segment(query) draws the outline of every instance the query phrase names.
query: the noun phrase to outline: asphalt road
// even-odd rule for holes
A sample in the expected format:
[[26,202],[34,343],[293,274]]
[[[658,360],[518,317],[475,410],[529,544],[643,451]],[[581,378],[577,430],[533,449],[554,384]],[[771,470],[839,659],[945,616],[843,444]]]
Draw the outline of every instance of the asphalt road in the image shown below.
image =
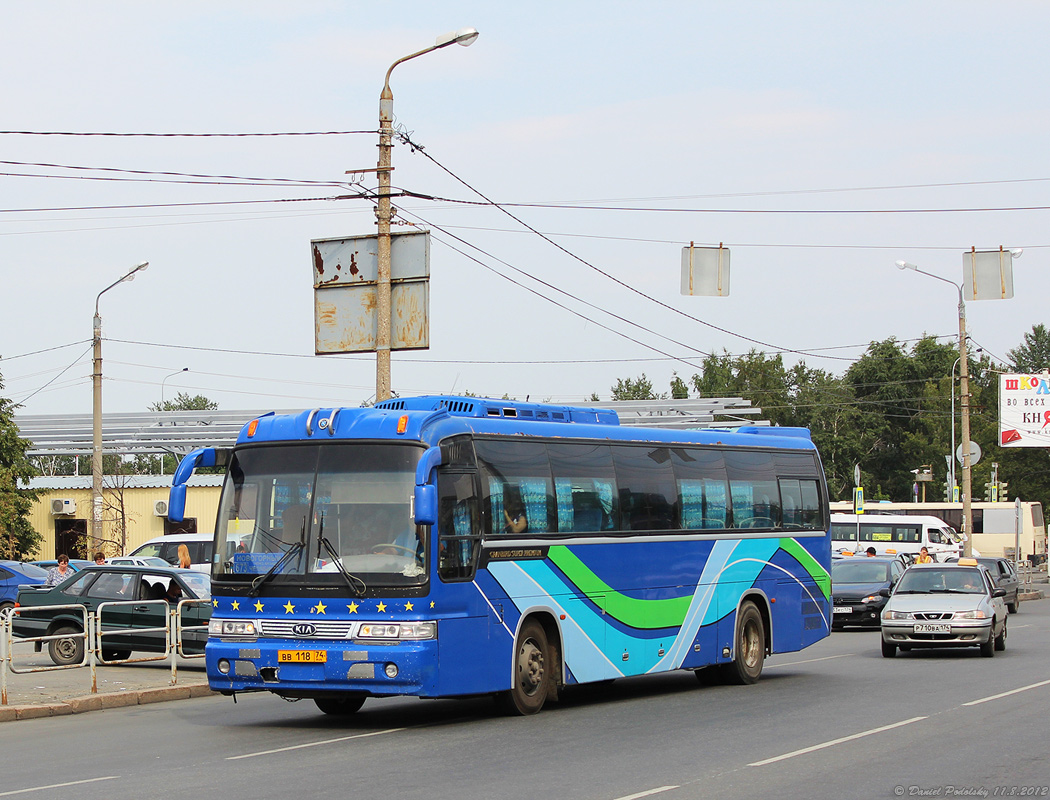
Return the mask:
[[691,673],[624,680],[605,686],[582,688],[532,718],[498,717],[490,699],[424,701],[415,699],[369,700],[358,714],[343,721],[324,716],[308,701],[289,703],[268,695],[196,699],[0,725],[0,797],[155,798],[179,797],[260,798],[322,797],[451,799],[490,798],[621,800],[645,797],[673,800],[710,797],[857,798],[984,796],[1050,797],[1047,739],[1050,686],[1050,600],[1027,602],[1010,619],[1007,651],[987,660],[974,649],[950,652],[915,651],[884,660],[876,632],[842,632],[805,651],[771,658],[761,681],[751,687],[701,686]]

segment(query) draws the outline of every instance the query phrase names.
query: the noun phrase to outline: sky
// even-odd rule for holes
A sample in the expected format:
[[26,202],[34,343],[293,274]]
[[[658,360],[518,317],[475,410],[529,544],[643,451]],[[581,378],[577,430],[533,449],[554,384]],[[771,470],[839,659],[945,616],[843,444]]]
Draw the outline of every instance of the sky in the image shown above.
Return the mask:
[[[227,410],[356,406],[375,398],[375,358],[369,354],[315,356],[311,240],[375,233],[373,191],[376,165],[379,92],[389,65],[463,26],[481,31],[473,46],[443,48],[397,66],[391,77],[396,124],[418,148],[399,143],[393,150],[393,187],[429,197],[395,199],[401,221],[431,231],[429,349],[393,353],[392,388],[399,396],[459,392],[566,403],[609,397],[617,379],[645,375],[664,393],[674,373],[688,381],[708,353],[763,351],[840,375],[874,341],[958,336],[957,291],[945,282],[893,266],[900,259],[958,284],[965,250],[1024,248],[1014,267],[1015,298],[966,304],[972,346],[999,362],[1040,322],[1050,293],[1050,103],[1047,96],[1049,4],[1033,2],[806,2],[398,2],[73,2],[6,4],[0,41],[0,395],[20,404],[19,415],[91,413],[91,323],[97,294],[143,260],[150,268],[101,295],[105,412],[134,412],[181,392],[205,395]],[[690,243],[729,247],[732,277],[728,297],[686,297],[680,292],[682,248]],[[93,136],[87,134],[311,134],[274,136]]]

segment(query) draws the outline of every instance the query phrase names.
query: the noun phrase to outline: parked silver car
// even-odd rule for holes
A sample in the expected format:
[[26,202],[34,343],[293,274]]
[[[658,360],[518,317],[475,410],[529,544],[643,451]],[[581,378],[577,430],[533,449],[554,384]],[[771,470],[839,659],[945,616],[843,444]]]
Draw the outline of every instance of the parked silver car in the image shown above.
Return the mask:
[[1004,651],[1007,632],[1007,609],[1003,599],[1006,594],[1004,589],[996,587],[987,569],[972,558],[962,558],[958,562],[915,565],[907,569],[892,592],[883,589],[889,599],[881,614],[882,654],[886,657],[894,657],[898,648],[904,652],[917,648],[978,646],[982,656],[993,657],[995,651]]

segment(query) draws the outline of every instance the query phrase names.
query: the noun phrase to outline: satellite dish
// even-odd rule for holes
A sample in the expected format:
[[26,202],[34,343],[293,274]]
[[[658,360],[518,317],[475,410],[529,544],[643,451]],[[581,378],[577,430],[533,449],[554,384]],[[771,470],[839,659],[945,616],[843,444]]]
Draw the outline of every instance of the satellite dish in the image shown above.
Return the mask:
[[[970,441],[969,444],[970,446],[969,455],[970,467],[976,464],[980,461],[982,454],[981,448],[976,442]],[[956,448],[956,458],[960,465],[963,463],[964,452],[962,443]]]

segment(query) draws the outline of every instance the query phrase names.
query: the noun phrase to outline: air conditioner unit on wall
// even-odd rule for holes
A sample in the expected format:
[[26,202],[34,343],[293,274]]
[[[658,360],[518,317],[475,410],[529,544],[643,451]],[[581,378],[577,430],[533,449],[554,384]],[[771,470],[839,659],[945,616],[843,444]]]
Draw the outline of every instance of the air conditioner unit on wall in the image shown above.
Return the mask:
[[76,513],[76,502],[72,499],[52,499],[51,504],[51,511],[53,515],[72,515]]
[[168,502],[164,500],[159,500],[154,502],[154,508],[153,512],[155,516],[162,517],[166,517],[168,513]]

